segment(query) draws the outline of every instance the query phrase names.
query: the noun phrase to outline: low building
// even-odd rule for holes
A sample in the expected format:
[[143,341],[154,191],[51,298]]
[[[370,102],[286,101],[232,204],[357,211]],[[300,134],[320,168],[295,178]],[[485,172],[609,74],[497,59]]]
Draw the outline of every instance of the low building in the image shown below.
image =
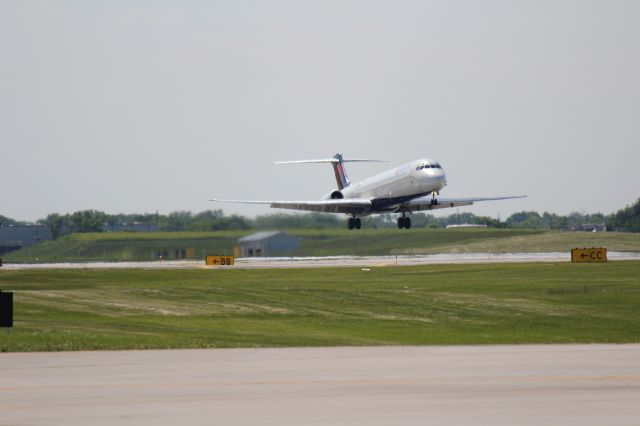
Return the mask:
[[300,238],[292,236],[280,231],[266,231],[257,233],[238,239],[240,257],[265,257],[269,256],[291,254],[295,252],[299,249],[300,242]]
[[52,234],[48,226],[44,225],[25,225],[23,226],[12,226],[0,227],[0,255],[44,241],[52,240]]

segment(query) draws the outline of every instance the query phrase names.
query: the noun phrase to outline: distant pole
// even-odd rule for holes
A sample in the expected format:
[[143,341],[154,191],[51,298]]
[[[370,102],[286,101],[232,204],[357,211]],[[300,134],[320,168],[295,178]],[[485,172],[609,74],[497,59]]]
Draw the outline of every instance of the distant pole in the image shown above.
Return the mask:
[[460,224],[460,219],[459,210],[457,207],[457,223],[459,227]]

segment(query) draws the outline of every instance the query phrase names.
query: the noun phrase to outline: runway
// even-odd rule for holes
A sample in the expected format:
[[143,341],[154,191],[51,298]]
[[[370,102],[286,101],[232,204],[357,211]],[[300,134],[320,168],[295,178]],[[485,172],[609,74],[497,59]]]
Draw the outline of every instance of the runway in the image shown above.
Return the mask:
[[637,425],[640,417],[640,345],[523,345],[515,346],[353,347],[325,348],[190,350],[45,353],[0,353],[0,425],[209,425],[213,424],[230,425],[380,425],[469,424],[502,425],[525,424]]
[[[307,268],[334,267],[371,267],[394,266],[408,266],[438,264],[471,264],[496,263],[570,262],[570,253],[550,252],[552,253],[450,253],[427,255],[369,256],[290,257],[268,257],[240,258],[236,259],[235,265],[230,267],[205,267],[203,260],[179,260],[136,262],[92,262],[56,263],[5,264],[0,270],[57,269],[188,269],[201,268],[212,269]],[[613,261],[626,260],[640,260],[640,253],[632,252],[608,252],[608,258]]]

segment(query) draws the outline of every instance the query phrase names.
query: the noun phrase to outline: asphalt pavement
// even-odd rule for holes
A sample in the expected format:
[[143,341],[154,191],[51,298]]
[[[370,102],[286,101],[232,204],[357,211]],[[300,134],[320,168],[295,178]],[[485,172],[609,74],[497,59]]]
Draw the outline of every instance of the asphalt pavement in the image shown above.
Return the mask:
[[637,425],[640,418],[640,345],[531,345],[495,346],[368,347],[119,351],[50,353],[0,353],[0,425],[6,425],[263,425],[477,425],[539,425],[543,424],[616,425]]
[[[214,266],[206,267],[203,260],[180,260],[129,262],[94,262],[6,264],[1,269],[8,270],[53,269],[192,269],[196,268],[219,269],[250,269],[295,268],[348,267],[368,267],[401,266],[440,264],[527,263],[566,262],[571,262],[570,253],[451,253],[427,255],[369,256],[288,257],[270,257],[236,258],[234,266]],[[611,261],[634,260],[640,260],[640,253],[632,252],[609,252],[608,257]]]

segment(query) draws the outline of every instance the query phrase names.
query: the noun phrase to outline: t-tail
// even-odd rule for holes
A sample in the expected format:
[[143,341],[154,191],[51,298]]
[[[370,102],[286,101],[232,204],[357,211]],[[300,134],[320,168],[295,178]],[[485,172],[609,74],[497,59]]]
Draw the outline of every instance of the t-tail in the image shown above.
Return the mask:
[[331,158],[326,159],[304,160],[286,161],[276,162],[276,164],[291,164],[314,163],[331,163],[333,167],[338,189],[341,190],[349,186],[351,183],[347,175],[344,165],[347,162],[386,162],[383,160],[359,159],[352,159],[344,160],[341,153],[337,153]]
[[346,187],[350,186],[350,181],[347,175],[344,167],[344,163],[342,155],[340,153],[336,153],[333,158],[338,160],[332,163],[333,167],[338,188],[340,191]]

